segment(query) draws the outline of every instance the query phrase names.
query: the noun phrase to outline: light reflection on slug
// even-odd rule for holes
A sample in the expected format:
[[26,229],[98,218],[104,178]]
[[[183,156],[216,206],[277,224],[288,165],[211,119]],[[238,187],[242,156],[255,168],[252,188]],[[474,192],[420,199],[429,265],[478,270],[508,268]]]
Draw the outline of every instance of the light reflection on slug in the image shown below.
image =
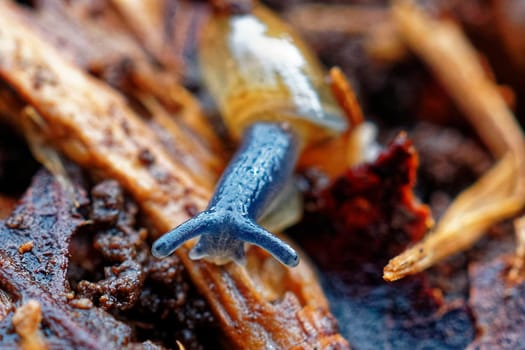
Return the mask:
[[323,119],[324,115],[319,97],[308,77],[305,73],[306,63],[298,48],[291,43],[287,36],[274,38],[267,35],[267,27],[254,16],[240,16],[231,20],[232,34],[229,41],[232,55],[243,76],[250,76],[262,86],[278,86],[278,84],[284,84],[289,92],[299,115],[312,115],[316,118]]

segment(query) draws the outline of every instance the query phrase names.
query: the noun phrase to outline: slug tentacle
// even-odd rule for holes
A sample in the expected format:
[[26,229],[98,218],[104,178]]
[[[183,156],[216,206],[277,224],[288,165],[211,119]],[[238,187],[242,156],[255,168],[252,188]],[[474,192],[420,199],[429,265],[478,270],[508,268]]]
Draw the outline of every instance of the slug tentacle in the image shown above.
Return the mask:
[[251,221],[246,221],[239,232],[239,239],[258,246],[266,250],[282,263],[292,267],[297,266],[299,262],[299,257],[293,248],[268,231]]
[[203,234],[204,230],[208,230],[210,227],[209,223],[214,218],[206,212],[203,212],[192,219],[187,221],[180,225],[175,229],[165,234],[154,243],[152,247],[152,255],[159,258],[165,257],[169,255],[182,245],[186,241]]

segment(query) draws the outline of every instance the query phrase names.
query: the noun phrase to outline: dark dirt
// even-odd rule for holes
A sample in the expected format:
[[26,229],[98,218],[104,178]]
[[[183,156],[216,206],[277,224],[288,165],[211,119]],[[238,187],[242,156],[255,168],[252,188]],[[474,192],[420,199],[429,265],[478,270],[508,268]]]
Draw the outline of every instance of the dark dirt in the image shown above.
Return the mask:
[[[15,346],[19,339],[11,324],[14,309],[32,299],[40,303],[43,315],[42,330],[46,344],[51,348],[95,349],[132,347],[153,349],[163,345],[175,348],[177,339],[189,349],[201,349],[206,342],[215,339],[198,336],[199,332],[212,335],[214,331],[213,319],[207,305],[191,285],[182,265],[176,258],[158,260],[149,255],[146,230],[134,228],[138,207],[124,195],[120,186],[114,181],[104,181],[93,187],[89,198],[85,189],[86,183],[77,168],[71,167],[70,179],[74,185],[76,206],[70,195],[51,174],[44,170],[39,171],[14,212],[4,221],[0,221],[0,324],[0,347]],[[89,276],[93,281],[84,280]]]

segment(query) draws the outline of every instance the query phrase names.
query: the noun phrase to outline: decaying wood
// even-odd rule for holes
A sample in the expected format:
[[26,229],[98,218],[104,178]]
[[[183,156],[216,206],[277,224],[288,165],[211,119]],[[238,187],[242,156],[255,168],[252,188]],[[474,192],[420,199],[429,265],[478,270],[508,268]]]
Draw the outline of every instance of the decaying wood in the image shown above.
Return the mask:
[[222,148],[218,138],[212,129],[211,125],[205,116],[199,104],[191,94],[172,77],[167,76],[163,74],[156,74],[143,66],[133,70],[130,77],[132,81],[139,93],[152,95],[170,112],[176,111],[177,118],[193,130],[194,133],[201,136],[201,142],[205,142],[212,151],[221,152]]
[[[176,115],[179,120],[190,128],[195,133],[202,136],[199,140],[205,143],[215,155],[215,159],[220,159],[220,154],[223,150],[217,137],[210,124],[193,95],[178,83],[183,77],[184,61],[187,51],[195,50],[198,40],[198,33],[196,29],[206,17],[207,11],[201,5],[184,2],[179,2],[171,0],[135,1],[110,0],[122,16],[127,24],[135,34],[141,46],[145,47],[148,51],[164,67],[160,72],[149,62],[133,60],[134,67],[128,72],[131,82],[139,93],[149,95],[156,98],[168,111]],[[204,163],[213,162],[208,151],[200,148],[191,153],[203,154],[206,159]],[[90,42],[95,48],[98,43]]]
[[[167,44],[169,40],[169,33],[165,25],[165,17],[175,12],[175,8],[176,2],[168,0],[134,1],[111,0],[110,2],[115,6],[135,34],[150,53],[166,66],[180,69],[182,66],[181,57],[177,57]],[[159,29],[164,27],[164,31]]]
[[[60,49],[61,53],[66,56],[80,66],[98,73],[125,60],[136,62],[143,62],[148,59],[138,43],[134,41],[133,37],[123,25],[117,13],[106,8],[101,9],[102,2],[98,1],[78,2],[68,2],[56,0],[36,0],[34,8],[30,7],[18,6],[12,8],[26,24],[35,30],[45,38],[47,42]],[[97,42],[97,48],[93,49],[93,42]]]
[[475,51],[459,28],[451,22],[433,19],[407,1],[398,1],[393,8],[393,14],[400,34],[406,43],[433,71],[453,99],[473,125],[480,136],[494,156],[500,159],[496,165],[472,186],[459,195],[449,208],[433,232],[422,241],[390,261],[384,270],[384,279],[391,281],[424,270],[443,258],[468,248],[494,223],[514,215],[523,207],[525,199],[525,141],[519,125],[500,94],[497,86],[486,74]]
[[[161,233],[188,219],[191,212],[205,208],[212,189],[195,181],[177,159],[170,157],[152,131],[126,104],[122,96],[105,84],[87,75],[64,58],[51,46],[38,37],[12,13],[8,4],[1,2],[0,10],[0,77],[14,89],[20,97],[37,111],[44,123],[40,131],[51,144],[70,158],[87,169],[119,181],[142,206],[146,216]],[[256,263],[248,264],[247,270],[233,263],[221,267],[202,261],[191,261],[187,255],[191,242],[176,252],[186,267],[194,283],[206,298],[230,341],[237,347],[254,349],[271,348],[347,348],[348,344],[338,333],[327,303],[311,267],[304,261],[295,269],[285,268],[254,247],[249,254]],[[282,286],[277,293],[266,294],[276,285]],[[261,268],[270,274],[261,276]],[[146,159],[140,155],[148,153]]]
[[[209,148],[204,144],[200,142],[200,138],[187,127],[179,120],[173,117],[167,109],[152,95],[136,96],[151,115],[151,119],[148,122],[149,126],[156,134],[158,139],[162,141],[165,148],[172,157],[178,158],[181,162],[191,173],[194,178],[198,178],[210,185],[216,182],[221,171],[224,166],[224,161],[220,154],[213,154]],[[201,113],[199,110],[195,113]]]
[[[19,6],[12,8],[26,24],[43,36],[47,42],[59,49],[62,55],[66,56],[83,69],[102,77],[111,85],[116,85],[132,98],[148,101],[148,105],[143,107],[155,118],[157,113],[168,116],[162,124],[179,123],[181,130],[173,136],[173,128],[166,128],[166,133],[170,134],[177,145],[177,152],[186,155],[184,165],[189,166],[193,176],[202,177],[206,182],[215,179],[217,170],[221,168],[221,159],[222,149],[219,142],[194,97],[178,82],[181,78],[181,64],[182,55],[179,51],[185,49],[187,43],[168,42],[162,31],[148,31],[146,36],[137,34],[136,41],[131,29],[123,22],[117,12],[106,2],[71,3],[55,0],[40,0],[36,9],[28,9]],[[183,28],[194,25],[202,12],[190,6],[177,7],[177,19],[181,14],[185,19]],[[154,58],[143,51],[141,47],[147,47],[152,42],[164,42],[164,54],[160,58],[158,50],[148,51]],[[169,9],[171,1],[153,1],[145,7],[151,6],[152,17],[157,11],[155,6]],[[169,27],[170,21],[168,13],[164,23],[154,28]],[[143,20],[158,21],[163,19],[144,16]],[[155,105],[155,111],[150,111],[150,105]],[[196,138],[189,134],[202,135]],[[151,38],[156,33],[158,38]],[[3,103],[0,107],[5,109]]]

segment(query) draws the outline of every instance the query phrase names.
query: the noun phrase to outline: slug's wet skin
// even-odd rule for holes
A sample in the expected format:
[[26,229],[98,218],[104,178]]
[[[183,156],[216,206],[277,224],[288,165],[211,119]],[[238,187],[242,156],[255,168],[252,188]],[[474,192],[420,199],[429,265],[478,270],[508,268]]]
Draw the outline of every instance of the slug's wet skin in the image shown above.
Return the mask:
[[244,245],[245,241],[262,247],[284,264],[295,267],[299,261],[298,255],[291,247],[257,224],[257,222],[283,189],[293,173],[298,156],[303,149],[314,145],[338,134],[346,129],[346,123],[324,80],[324,74],[320,65],[304,44],[290,28],[262,6],[258,6],[249,14],[236,15],[214,14],[204,29],[200,52],[201,65],[206,84],[221,110],[225,123],[234,139],[242,139],[241,146],[225,171],[206,210],[166,234],[154,243],[152,251],[156,257],[167,256],[189,239],[200,236],[199,240],[190,253],[191,259],[206,258],[217,263],[223,263],[233,260],[241,263],[245,260]]

